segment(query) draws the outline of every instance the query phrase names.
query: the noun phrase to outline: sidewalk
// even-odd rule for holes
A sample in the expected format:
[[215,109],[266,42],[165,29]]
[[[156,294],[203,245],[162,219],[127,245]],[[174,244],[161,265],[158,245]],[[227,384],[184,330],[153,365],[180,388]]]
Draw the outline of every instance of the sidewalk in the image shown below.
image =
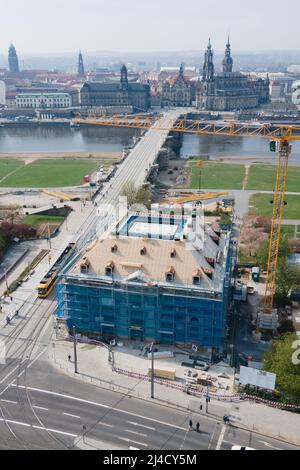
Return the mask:
[[[189,410],[197,414],[201,413],[210,418],[219,420],[226,414],[230,414],[232,423],[240,428],[262,434],[262,438],[267,436],[300,445],[300,414],[290,413],[251,402],[234,400],[232,402],[228,400],[224,401],[211,399],[207,415],[205,397],[201,399],[188,395],[178,388],[178,390],[155,383],[155,397],[157,402],[164,405]],[[73,351],[73,342],[58,340],[51,343],[49,350],[49,359],[54,366],[64,373],[78,380],[103,388],[141,399],[153,402],[151,398],[151,386],[149,381],[130,377],[113,372],[111,365],[108,361],[108,352],[106,348],[88,344],[77,344],[78,362],[78,374],[74,374]],[[116,367],[119,367],[122,360],[120,354],[115,352],[115,359]],[[72,359],[68,361],[69,354]],[[202,411],[199,410],[202,404]]]

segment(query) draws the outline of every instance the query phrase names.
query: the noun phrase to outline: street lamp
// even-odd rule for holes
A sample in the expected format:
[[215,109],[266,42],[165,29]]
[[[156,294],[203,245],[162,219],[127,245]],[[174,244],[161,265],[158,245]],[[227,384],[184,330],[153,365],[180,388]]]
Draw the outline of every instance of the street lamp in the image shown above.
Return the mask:
[[151,348],[151,399],[153,399],[155,398],[154,393],[154,343],[152,343]]

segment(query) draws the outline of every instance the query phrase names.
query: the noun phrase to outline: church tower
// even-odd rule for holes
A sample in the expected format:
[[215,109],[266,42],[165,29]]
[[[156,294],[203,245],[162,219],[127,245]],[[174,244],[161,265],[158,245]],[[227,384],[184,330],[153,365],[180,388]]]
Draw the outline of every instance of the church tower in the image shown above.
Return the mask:
[[85,71],[84,67],[83,58],[81,51],[79,52],[78,61],[78,74],[79,76],[83,76],[85,75]]
[[225,56],[222,62],[222,69],[223,73],[232,73],[233,69],[233,60],[231,56],[231,50],[230,39],[228,35],[228,40],[226,45]]
[[121,69],[121,78],[120,82],[121,90],[123,91],[127,91],[128,89],[128,73],[127,68],[124,64]]
[[202,80],[205,82],[213,82],[214,80],[214,69],[213,56],[213,52],[210,39],[205,54],[205,58],[202,75],[203,76]]
[[17,53],[15,48],[13,44],[11,44],[10,48],[9,46],[8,58],[9,68],[9,72],[12,74],[18,74],[20,70],[19,69],[19,63]]

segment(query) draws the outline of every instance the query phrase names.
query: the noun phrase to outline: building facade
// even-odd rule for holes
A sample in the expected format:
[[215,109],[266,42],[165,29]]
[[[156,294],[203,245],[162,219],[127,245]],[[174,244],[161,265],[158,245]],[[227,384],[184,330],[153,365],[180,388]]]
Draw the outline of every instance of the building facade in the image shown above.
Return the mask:
[[255,108],[270,101],[269,86],[269,80],[255,79],[250,80],[247,75],[233,71],[233,60],[231,54],[231,47],[229,39],[226,45],[225,56],[222,62],[222,73],[215,73],[214,60],[213,52],[210,40],[205,54],[205,58],[202,73],[202,78],[198,85],[197,100],[197,107],[200,109],[222,111],[231,111]]
[[151,104],[150,99],[150,88],[148,84],[132,83],[128,81],[128,74],[126,66],[124,65],[121,70],[121,77],[119,83],[114,83],[88,82],[84,84],[81,90],[81,105],[88,107],[128,106],[132,106],[135,110],[142,111],[147,111],[150,107]]
[[77,331],[95,337],[101,337],[108,340],[114,338],[182,345],[194,344],[208,350],[221,350],[224,344],[231,292],[232,246],[230,234],[225,235],[209,226],[204,227],[204,249],[199,239],[193,242],[194,249],[187,249],[188,233],[193,224],[191,217],[173,216],[167,220],[165,216],[151,213],[153,215],[131,215],[116,228],[110,235],[106,236],[62,274],[58,288],[58,317],[65,318],[70,329],[75,326]]
[[15,100],[16,108],[21,109],[31,108],[35,109],[44,108],[68,108],[72,106],[72,96],[68,93],[59,92],[55,93],[53,92],[47,93],[21,93],[17,94]]
[[165,81],[162,88],[162,94],[161,101],[162,107],[167,107],[171,106],[180,107],[187,107],[191,105],[191,87],[189,83],[186,79],[184,75],[184,69],[183,65],[181,65],[179,73],[176,78]]
[[10,45],[8,53],[8,58],[9,70],[10,74],[19,74],[20,70],[19,69],[19,62],[16,50],[13,44]]

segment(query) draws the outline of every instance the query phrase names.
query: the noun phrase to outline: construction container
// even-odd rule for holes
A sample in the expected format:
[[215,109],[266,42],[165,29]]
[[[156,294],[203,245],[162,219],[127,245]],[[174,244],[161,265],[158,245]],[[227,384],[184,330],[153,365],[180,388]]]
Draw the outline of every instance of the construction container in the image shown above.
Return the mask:
[[[159,378],[171,380],[175,380],[176,378],[176,369],[157,368],[155,368],[154,371],[154,376],[157,378]],[[152,374],[152,370],[150,367],[148,370],[148,375],[150,378]]]
[[252,268],[252,280],[255,282],[259,282],[260,280],[260,269],[259,267],[256,267]]

